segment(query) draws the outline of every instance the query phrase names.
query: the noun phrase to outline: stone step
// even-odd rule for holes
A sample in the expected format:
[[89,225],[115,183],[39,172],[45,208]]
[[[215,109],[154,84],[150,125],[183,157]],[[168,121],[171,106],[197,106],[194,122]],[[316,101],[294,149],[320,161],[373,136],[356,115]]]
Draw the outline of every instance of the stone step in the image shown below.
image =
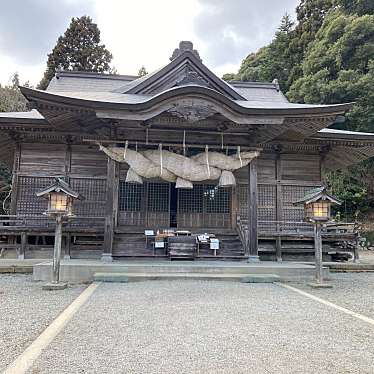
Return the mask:
[[201,273],[191,273],[187,272],[183,273],[178,272],[157,274],[153,273],[119,273],[94,273],[94,281],[103,282],[115,282],[120,283],[135,282],[153,280],[202,280],[225,281],[235,281],[245,283],[270,283],[279,282],[280,280],[279,276],[272,274],[246,274],[245,276],[236,274],[223,274]]

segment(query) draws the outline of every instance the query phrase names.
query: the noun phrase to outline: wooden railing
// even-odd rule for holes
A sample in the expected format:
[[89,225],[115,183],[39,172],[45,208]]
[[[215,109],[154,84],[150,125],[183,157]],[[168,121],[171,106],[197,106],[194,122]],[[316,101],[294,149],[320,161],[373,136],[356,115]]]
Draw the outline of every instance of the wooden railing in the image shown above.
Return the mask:
[[[0,233],[2,228],[9,230],[13,228],[16,229],[23,229],[27,230],[38,229],[54,229],[55,225],[55,222],[53,218],[43,215],[21,216],[23,215],[0,215]],[[72,216],[68,220],[63,226],[72,229],[76,228],[103,229],[104,227],[105,219],[104,217],[88,216]]]

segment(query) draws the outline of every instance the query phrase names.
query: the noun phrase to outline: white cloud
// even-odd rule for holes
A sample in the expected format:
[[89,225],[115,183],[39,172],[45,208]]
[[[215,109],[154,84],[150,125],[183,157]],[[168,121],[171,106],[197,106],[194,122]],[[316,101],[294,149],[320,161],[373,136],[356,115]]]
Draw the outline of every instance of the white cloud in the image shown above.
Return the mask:
[[[293,14],[298,0],[169,0],[54,0],[52,8],[50,0],[26,0],[36,2],[40,8],[43,2],[49,3],[49,7],[42,7],[43,11],[55,13],[56,4],[64,5],[64,13],[59,12],[58,24],[51,26],[51,22],[38,22],[38,17],[48,17],[48,13],[37,15],[24,26],[17,21],[18,14],[13,8],[20,8],[21,0],[6,2],[7,13],[0,13],[0,24],[3,17],[14,17],[14,21],[7,19],[7,30],[15,29],[12,42],[6,50],[6,43],[0,38],[0,83],[7,84],[10,76],[16,71],[20,74],[21,82],[29,80],[35,86],[41,78],[45,68],[46,54],[52,49],[57,38],[69,24],[71,16],[80,16],[87,12],[100,27],[102,41],[114,56],[113,64],[121,74],[136,74],[142,65],[150,72],[168,63],[170,56],[181,40],[191,40],[205,63],[220,77],[227,72],[236,72],[242,59],[271,40],[282,16],[286,11]],[[33,33],[37,36],[22,37],[28,33]],[[31,58],[25,59],[28,52]],[[76,4],[77,8],[68,6]]]

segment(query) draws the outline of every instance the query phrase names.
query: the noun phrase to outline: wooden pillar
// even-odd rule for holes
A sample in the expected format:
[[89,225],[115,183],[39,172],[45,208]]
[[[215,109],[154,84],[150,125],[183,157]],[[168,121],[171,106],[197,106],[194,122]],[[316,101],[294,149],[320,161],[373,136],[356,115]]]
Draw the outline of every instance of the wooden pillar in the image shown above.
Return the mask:
[[27,245],[28,237],[26,232],[22,232],[21,235],[21,244],[20,249],[18,255],[18,259],[20,260],[24,260],[25,258],[25,254],[27,249]]
[[64,241],[64,259],[66,260],[71,259],[71,233],[69,232],[63,237]]
[[105,213],[104,243],[102,258],[103,261],[109,261],[109,262],[113,260],[112,253],[113,248],[114,226],[115,222],[114,215],[114,211],[115,193],[116,189],[114,184],[116,173],[116,162],[112,159],[108,157],[107,170],[106,204]]
[[247,246],[248,254],[248,261],[259,261],[258,250],[258,220],[257,207],[258,201],[257,178],[257,159],[253,159],[249,164],[248,169],[248,197],[247,201],[248,207],[248,241]]

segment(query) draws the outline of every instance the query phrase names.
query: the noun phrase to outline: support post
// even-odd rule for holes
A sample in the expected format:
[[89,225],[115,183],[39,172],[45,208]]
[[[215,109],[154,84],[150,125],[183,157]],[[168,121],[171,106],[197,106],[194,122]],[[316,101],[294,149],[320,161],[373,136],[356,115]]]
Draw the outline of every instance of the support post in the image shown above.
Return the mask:
[[64,238],[64,260],[70,260],[71,258],[71,235],[70,233],[66,233],[66,236]]
[[315,256],[316,276],[316,280],[317,284],[319,284],[323,283],[322,262],[322,240],[321,229],[321,225],[319,222],[315,222],[314,228],[315,232]]
[[60,269],[61,253],[62,231],[62,216],[57,214],[56,219],[55,240],[54,247],[53,266],[52,279],[52,283],[59,283],[60,277]]
[[108,157],[107,172],[107,196],[105,216],[104,244],[102,256],[102,261],[110,262],[113,260],[112,253],[113,248],[114,226],[114,212],[113,207],[115,199],[114,194],[116,190],[114,183],[116,172],[116,162],[112,159]]
[[27,239],[27,234],[26,232],[22,232],[21,235],[21,243],[20,250],[18,254],[18,259],[20,260],[24,260],[25,258],[25,254],[27,247],[27,243],[28,237]]
[[255,262],[259,261],[258,250],[258,225],[257,204],[258,200],[257,179],[257,160],[255,159],[249,163],[248,168],[248,197],[247,201],[248,207],[248,244],[247,242],[248,254],[247,252],[249,262]]

